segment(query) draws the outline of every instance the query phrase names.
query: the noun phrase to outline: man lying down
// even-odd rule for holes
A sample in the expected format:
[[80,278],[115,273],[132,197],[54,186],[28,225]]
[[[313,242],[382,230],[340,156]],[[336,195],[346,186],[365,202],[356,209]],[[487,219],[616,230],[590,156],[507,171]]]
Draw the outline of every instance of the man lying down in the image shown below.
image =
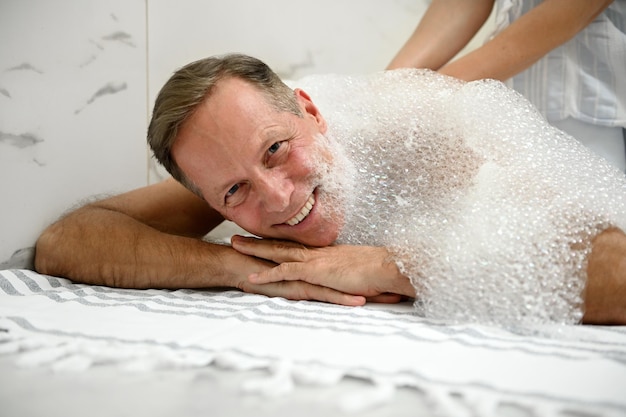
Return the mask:
[[[164,86],[156,101],[147,139],[156,157],[174,179],[88,204],[51,225],[38,240],[35,266],[40,273],[63,276],[85,283],[138,288],[184,288],[235,287],[244,291],[296,299],[309,299],[354,306],[371,301],[392,302],[411,296],[420,315],[450,322],[479,322],[514,326],[550,323],[587,323],[626,324],[626,214],[626,180],[624,175],[551,126],[519,95],[495,81],[465,83],[424,70],[398,70],[360,76],[313,76],[300,80],[292,90],[262,62],[242,54],[203,58],[178,70]],[[234,236],[230,246],[202,239],[227,218],[259,238]]]

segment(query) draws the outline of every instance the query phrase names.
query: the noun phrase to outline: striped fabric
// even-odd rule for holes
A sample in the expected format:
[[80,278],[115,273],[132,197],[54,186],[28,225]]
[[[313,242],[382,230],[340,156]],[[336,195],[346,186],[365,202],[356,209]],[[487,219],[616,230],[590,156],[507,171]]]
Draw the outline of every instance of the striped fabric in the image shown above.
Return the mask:
[[158,290],[131,290],[75,284],[65,279],[42,275],[26,270],[0,270],[0,353],[13,354],[19,365],[49,367],[56,370],[87,370],[93,366],[118,366],[147,372],[164,367],[186,368],[219,365],[233,370],[266,369],[266,379],[245,381],[244,390],[267,395],[287,395],[302,384],[333,385],[348,375],[372,382],[371,386],[364,386],[362,395],[348,398],[338,406],[357,412],[381,401],[392,401],[395,386],[414,387],[431,398],[431,404],[443,415],[466,416],[498,416],[502,404],[517,404],[533,411],[534,415],[559,415],[563,412],[612,416],[626,416],[626,327],[577,326],[541,328],[530,334],[476,325],[446,325],[417,317],[409,304],[389,306],[375,305],[353,308],[314,302],[297,302],[232,291]]

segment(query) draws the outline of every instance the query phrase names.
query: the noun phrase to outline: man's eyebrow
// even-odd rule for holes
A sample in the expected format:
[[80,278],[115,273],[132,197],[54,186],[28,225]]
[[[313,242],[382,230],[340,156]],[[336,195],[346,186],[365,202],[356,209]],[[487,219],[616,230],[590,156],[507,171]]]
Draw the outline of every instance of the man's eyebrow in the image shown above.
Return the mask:
[[265,129],[261,132],[261,141],[264,143],[268,142],[271,140],[283,140],[294,135],[297,130],[295,123],[291,120],[289,120],[279,125],[274,125],[269,127]]
[[262,133],[261,138],[261,142],[263,146],[268,142],[278,140],[284,140],[289,134],[293,129],[290,125],[289,127],[273,127],[266,130]]

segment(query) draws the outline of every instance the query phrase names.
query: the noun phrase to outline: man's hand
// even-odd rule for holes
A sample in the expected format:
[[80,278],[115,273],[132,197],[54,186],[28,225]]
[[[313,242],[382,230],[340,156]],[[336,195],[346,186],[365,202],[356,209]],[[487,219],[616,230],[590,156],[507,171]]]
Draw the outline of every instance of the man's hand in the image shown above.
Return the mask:
[[238,236],[232,236],[232,247],[241,253],[274,262],[277,266],[249,275],[250,285],[258,285],[299,283],[313,285],[318,292],[323,288],[341,293],[365,297],[370,301],[392,303],[401,301],[406,296],[415,298],[415,291],[407,278],[401,275],[395,264],[389,260],[389,253],[385,248],[364,246],[350,246],[346,245],[312,248],[293,242],[268,239],[260,239]]
[[270,297],[280,297],[292,300],[309,300],[318,301],[347,306],[362,306],[367,302],[366,297],[343,293],[333,289],[300,281],[284,281],[272,283],[260,284],[254,284],[245,280],[238,285],[239,289],[247,293],[251,293],[269,296]]

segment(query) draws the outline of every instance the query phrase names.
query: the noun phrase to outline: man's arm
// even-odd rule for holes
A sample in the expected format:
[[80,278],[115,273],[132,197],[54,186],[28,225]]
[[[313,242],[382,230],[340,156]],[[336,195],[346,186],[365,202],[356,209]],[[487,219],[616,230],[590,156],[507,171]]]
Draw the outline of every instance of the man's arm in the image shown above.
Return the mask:
[[[357,246],[333,246],[322,248],[308,248],[300,244],[270,240],[259,240],[251,238],[235,237],[232,245],[243,253],[273,260],[281,264],[274,268],[251,275],[250,280],[258,284],[294,280],[302,280],[318,285],[325,285],[337,290],[370,297],[393,294],[414,297],[416,293],[408,278],[402,276],[384,248]],[[626,234],[620,230],[615,228],[604,231],[594,239],[591,254],[588,259],[587,282],[584,298],[584,313],[583,322],[587,324],[613,324],[626,325]]]
[[116,287],[135,288],[188,288],[233,287],[248,292],[295,299],[309,299],[347,305],[363,305],[366,298],[303,282],[277,283],[256,286],[248,281],[248,275],[271,268],[273,263],[239,253],[228,246],[209,243],[200,238],[223,221],[222,217],[202,200],[172,179],[89,204],[70,213],[46,229],[39,238],[36,247],[35,268],[40,273],[66,277],[78,282]]
[[221,217],[200,199],[173,180],[163,182],[89,204],[72,212],[47,228],[39,238],[36,247],[35,266],[38,272],[66,277],[86,283],[135,288],[160,287],[164,288],[181,287],[205,287],[215,285],[225,285],[229,280],[227,270],[220,271],[220,258],[226,256],[224,248],[201,241],[201,237],[222,221]]
[[584,296],[585,302],[584,323],[593,324],[626,324],[626,234],[619,229],[613,228],[603,232],[594,239],[592,252],[588,259],[587,276],[587,283]]

